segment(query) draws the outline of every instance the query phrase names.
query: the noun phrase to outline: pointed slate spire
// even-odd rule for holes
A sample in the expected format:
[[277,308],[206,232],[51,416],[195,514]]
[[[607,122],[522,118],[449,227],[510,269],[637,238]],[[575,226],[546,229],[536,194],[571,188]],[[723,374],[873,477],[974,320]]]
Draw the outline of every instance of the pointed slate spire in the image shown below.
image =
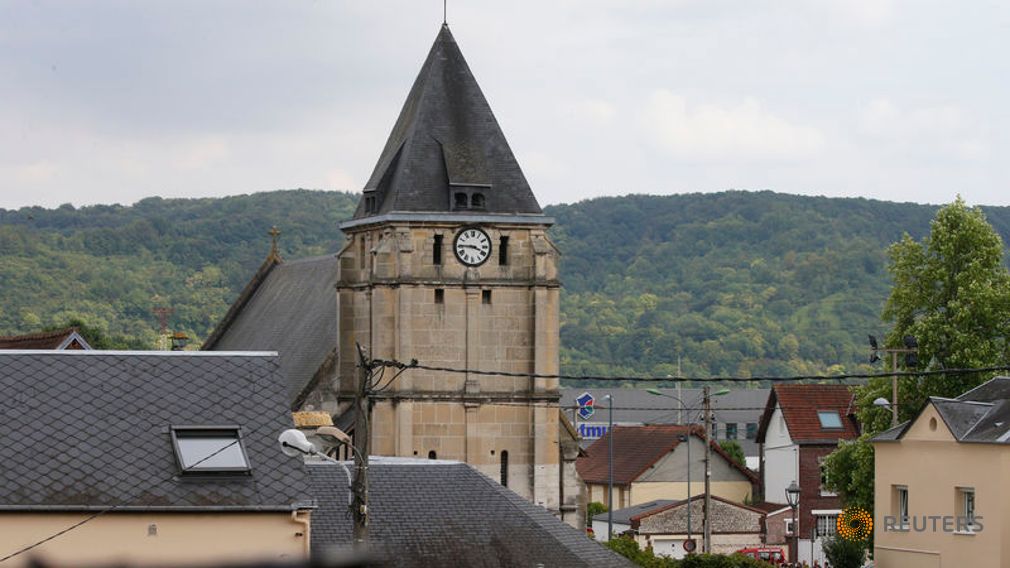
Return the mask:
[[354,217],[358,219],[394,212],[541,215],[542,211],[487,102],[447,26],[443,25],[415,81],[369,181]]

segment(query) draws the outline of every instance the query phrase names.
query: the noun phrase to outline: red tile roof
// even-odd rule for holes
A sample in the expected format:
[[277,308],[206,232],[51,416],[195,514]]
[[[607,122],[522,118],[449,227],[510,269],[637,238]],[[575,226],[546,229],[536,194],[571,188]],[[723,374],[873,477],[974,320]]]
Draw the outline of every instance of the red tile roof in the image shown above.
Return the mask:
[[[607,483],[609,478],[608,467],[608,440],[610,435],[614,435],[614,484],[627,485],[635,480],[660,459],[679,445],[679,437],[688,433],[688,426],[680,425],[650,425],[648,426],[617,426],[586,449],[586,455],[578,459],[576,463],[577,470],[583,481],[591,483]],[[723,457],[752,481],[757,480],[755,473],[735,462],[716,442],[712,439],[711,444],[713,452]],[[693,435],[703,439],[704,429],[699,426],[693,426]]]
[[59,348],[72,335],[78,331],[77,327],[63,329],[16,336],[0,336],[0,349],[7,350],[54,350]]
[[[847,385],[807,384],[778,384],[773,386],[761,423],[758,435],[758,441],[763,443],[772,414],[777,406],[781,407],[789,434],[794,443],[830,443],[842,439],[852,439],[859,435],[856,423],[852,416],[855,410],[854,397]],[[836,411],[841,421],[842,428],[823,428],[818,416],[819,411]]]

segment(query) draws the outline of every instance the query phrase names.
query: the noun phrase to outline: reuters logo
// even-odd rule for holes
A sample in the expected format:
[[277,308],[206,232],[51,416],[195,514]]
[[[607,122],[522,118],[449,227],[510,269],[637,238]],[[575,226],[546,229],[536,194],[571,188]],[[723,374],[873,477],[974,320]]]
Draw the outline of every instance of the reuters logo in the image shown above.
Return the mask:
[[852,507],[844,510],[838,517],[836,523],[836,531],[839,536],[847,540],[856,541],[867,540],[872,533],[873,523],[872,516],[864,510],[858,507]]

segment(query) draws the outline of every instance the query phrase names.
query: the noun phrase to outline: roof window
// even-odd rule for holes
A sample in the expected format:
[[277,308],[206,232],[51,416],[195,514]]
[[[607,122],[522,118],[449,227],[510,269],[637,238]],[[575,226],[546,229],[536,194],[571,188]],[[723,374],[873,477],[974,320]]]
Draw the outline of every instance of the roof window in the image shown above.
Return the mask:
[[843,427],[839,413],[836,411],[818,411],[818,417],[820,424],[823,429],[842,429]]
[[251,471],[238,426],[173,426],[170,431],[178,465],[182,474],[247,474]]

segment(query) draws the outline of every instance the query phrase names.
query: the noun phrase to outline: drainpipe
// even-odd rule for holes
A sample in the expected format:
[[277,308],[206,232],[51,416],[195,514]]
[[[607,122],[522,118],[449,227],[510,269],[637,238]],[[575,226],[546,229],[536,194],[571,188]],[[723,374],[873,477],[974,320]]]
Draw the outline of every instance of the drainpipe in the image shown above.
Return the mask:
[[311,548],[310,535],[310,512],[307,510],[292,510],[291,517],[292,522],[303,526],[303,530],[299,533],[296,533],[296,537],[299,534],[304,538],[303,547],[304,559],[308,560],[310,557]]

